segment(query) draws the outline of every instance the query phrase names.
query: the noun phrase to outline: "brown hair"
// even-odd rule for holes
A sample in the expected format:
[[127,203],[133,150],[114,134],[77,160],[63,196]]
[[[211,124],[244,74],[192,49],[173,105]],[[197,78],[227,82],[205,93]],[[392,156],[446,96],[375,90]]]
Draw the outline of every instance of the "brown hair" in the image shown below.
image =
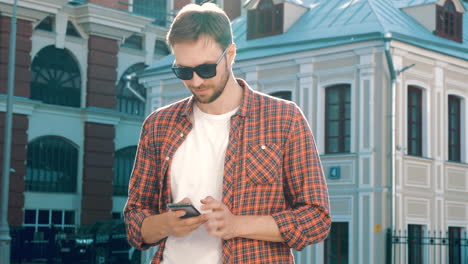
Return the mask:
[[229,46],[233,41],[232,31],[229,18],[224,11],[215,4],[211,3],[206,3],[200,6],[196,4],[189,4],[182,8],[174,20],[167,34],[167,42],[172,48],[176,43],[197,41],[201,36],[208,36],[212,38],[220,45],[223,50]]

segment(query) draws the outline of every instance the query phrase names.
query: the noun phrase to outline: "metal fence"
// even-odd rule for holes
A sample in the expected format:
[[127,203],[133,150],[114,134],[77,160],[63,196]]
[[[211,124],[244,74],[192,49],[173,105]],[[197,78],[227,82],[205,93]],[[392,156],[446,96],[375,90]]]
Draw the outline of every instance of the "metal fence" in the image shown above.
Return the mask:
[[404,263],[413,264],[464,264],[468,263],[468,237],[466,232],[460,232],[456,233],[447,231],[428,231],[414,232],[414,230],[387,230],[387,264],[400,264]]

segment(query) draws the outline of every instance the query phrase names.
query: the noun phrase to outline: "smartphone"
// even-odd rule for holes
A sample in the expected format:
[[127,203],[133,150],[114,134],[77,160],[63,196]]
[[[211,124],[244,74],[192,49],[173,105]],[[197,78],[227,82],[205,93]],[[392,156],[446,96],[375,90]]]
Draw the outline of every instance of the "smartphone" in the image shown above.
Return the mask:
[[200,212],[190,203],[170,203],[166,205],[169,209],[173,211],[183,210],[187,213],[185,215],[180,218],[184,218],[182,219],[198,216],[200,215]]

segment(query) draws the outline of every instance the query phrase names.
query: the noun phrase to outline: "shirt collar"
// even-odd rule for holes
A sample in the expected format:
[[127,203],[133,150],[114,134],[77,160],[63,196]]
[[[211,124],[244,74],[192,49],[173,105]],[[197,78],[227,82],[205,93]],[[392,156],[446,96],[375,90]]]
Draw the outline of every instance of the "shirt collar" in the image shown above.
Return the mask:
[[[244,117],[249,115],[249,111],[247,110],[251,109],[253,98],[254,91],[250,88],[248,84],[243,79],[237,78],[236,80],[243,90],[243,98],[238,111],[235,115],[243,116]],[[189,117],[192,116],[194,99],[192,94],[188,99],[182,108],[181,116],[187,116]]]

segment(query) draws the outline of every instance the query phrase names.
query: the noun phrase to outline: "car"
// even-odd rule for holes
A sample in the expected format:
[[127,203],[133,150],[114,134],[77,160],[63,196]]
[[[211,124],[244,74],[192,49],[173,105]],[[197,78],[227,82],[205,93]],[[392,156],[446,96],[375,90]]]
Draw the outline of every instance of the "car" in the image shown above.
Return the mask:
[[58,237],[59,251],[63,263],[80,263],[109,264],[114,263],[141,264],[141,251],[134,248],[128,243],[125,231],[125,225],[122,219],[113,219],[111,220],[104,220],[95,222],[89,225],[81,226],[75,234],[71,235],[62,235]]

